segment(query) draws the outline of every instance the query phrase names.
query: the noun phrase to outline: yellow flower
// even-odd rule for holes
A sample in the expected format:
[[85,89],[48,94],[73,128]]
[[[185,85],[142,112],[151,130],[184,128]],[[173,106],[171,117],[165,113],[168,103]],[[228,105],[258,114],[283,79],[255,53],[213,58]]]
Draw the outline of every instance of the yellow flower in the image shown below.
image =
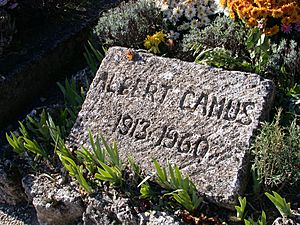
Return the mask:
[[274,26],[270,24],[273,21],[280,21],[278,20],[274,20],[273,18],[281,20],[281,23],[288,24],[292,24],[298,22],[300,19],[300,9],[299,0],[219,0],[221,6],[227,6],[229,12],[229,16],[233,19],[237,17],[243,21],[246,24],[251,27],[255,26],[258,20],[263,19],[267,19],[265,23],[266,27],[270,27],[263,30],[268,36],[273,35],[279,32],[279,28],[278,24]]
[[262,17],[267,17],[268,15],[268,10],[266,8],[262,7],[263,8],[259,8],[259,15]]
[[220,0],[219,3],[219,4],[221,8],[225,8],[227,4],[227,1],[225,0]]
[[251,19],[250,17],[246,23],[248,25],[246,26],[253,27],[257,25],[257,19],[252,17]]
[[160,32],[156,32],[153,36],[156,41],[160,43],[160,42],[164,42],[165,40],[166,35],[167,34],[163,33],[163,31],[158,31]]
[[277,10],[273,10],[272,13],[272,17],[277,18],[279,18],[283,16],[283,13],[281,9],[275,9]]
[[259,8],[255,7],[251,10],[251,13],[252,17],[256,18],[259,17],[260,14],[258,13],[260,13]]
[[149,50],[155,54],[160,53],[159,49],[159,45],[161,42],[165,42],[165,40],[166,34],[162,31],[158,31],[160,32],[157,32],[153,35],[152,36],[148,35],[144,41],[144,47]]
[[271,36],[278,33],[279,31],[279,26],[277,25],[274,26],[270,28],[268,28],[265,30],[265,34],[268,36]]

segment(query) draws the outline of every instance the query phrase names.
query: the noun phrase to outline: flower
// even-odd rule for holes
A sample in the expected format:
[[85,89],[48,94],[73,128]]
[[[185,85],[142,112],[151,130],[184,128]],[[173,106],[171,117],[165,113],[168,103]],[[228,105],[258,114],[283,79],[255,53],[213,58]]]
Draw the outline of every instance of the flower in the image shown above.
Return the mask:
[[165,42],[165,40],[166,34],[162,31],[158,31],[160,32],[157,32],[153,35],[152,36],[148,35],[147,36],[145,40],[144,39],[144,44],[145,48],[149,50],[155,54],[160,53],[159,46],[160,43]]
[[170,30],[167,36],[168,38],[176,40],[180,37],[180,33],[173,31],[175,30]]
[[201,20],[204,25],[208,25],[210,23],[210,19],[206,16],[207,17],[203,17]]
[[199,19],[206,16],[205,12],[203,11],[198,11],[197,16]]
[[271,36],[278,33],[279,31],[279,26],[277,25],[274,26],[270,28],[266,28],[265,30],[265,34],[268,36]]
[[198,5],[197,8],[198,14],[200,12],[205,13],[207,7],[205,7],[202,5]]
[[190,20],[196,15],[196,10],[194,6],[188,6],[185,10],[185,17]]
[[198,20],[197,19],[193,19],[191,22],[191,27],[193,28],[197,28]]
[[260,30],[264,28],[264,23],[263,23],[259,21],[257,25],[257,28],[261,29]]
[[[229,16],[233,19],[237,17],[250,27],[254,27],[258,24],[260,19],[265,19],[264,28],[260,28],[268,35],[272,35],[276,34],[280,30],[284,33],[290,33],[292,29],[291,24],[299,23],[300,17],[300,5],[298,4],[299,0],[214,0],[222,7],[226,6],[229,12]],[[282,24],[280,29],[279,28],[278,24]]]
[[183,10],[178,6],[174,8],[172,12],[173,12],[173,16],[176,18],[178,18],[182,16],[183,14]]
[[295,28],[296,31],[300,32],[300,21],[296,23],[294,28]]
[[289,24],[282,24],[281,27],[281,31],[284,33],[289,34],[292,30],[292,26]]
[[272,17],[277,18],[279,18],[283,16],[283,13],[281,9],[275,9],[277,10],[273,10],[272,13]]

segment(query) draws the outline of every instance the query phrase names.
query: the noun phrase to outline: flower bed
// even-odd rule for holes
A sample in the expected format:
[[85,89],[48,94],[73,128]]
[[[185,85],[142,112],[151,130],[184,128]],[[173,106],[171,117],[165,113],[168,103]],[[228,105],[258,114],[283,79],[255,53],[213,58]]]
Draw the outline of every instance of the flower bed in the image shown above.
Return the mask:
[[[124,3],[118,8],[109,10],[100,19],[94,31],[95,45],[111,46],[117,44],[129,47],[142,48],[159,55],[173,57],[187,57],[198,63],[233,70],[251,71],[273,80],[277,87],[277,94],[270,120],[263,123],[251,149],[253,158],[252,167],[249,176],[251,180],[247,194],[251,203],[261,210],[267,209],[267,214],[263,211],[257,215],[257,210],[250,210],[246,215],[246,198],[240,198],[235,219],[230,218],[231,213],[212,205],[204,204],[198,195],[192,182],[187,178],[182,177],[178,167],[174,165],[163,166],[154,161],[155,175],[147,176],[133,159],[129,158],[130,166],[126,167],[120,160],[115,145],[109,146],[101,136],[104,147],[100,148],[100,138],[94,139],[90,133],[91,150],[83,148],[77,151],[72,151],[65,146],[64,139],[73,123],[84,97],[73,84],[67,83],[65,87],[60,86],[66,98],[66,109],[54,117],[42,113],[40,117],[27,119],[25,124],[21,124],[18,136],[14,133],[7,134],[7,138],[18,157],[29,161],[34,159],[44,163],[44,167],[38,167],[40,171],[45,170],[59,172],[63,166],[72,179],[78,181],[84,199],[96,190],[106,192],[118,190],[119,195],[130,196],[136,205],[135,210],[144,211],[152,207],[171,211],[179,208],[179,216],[186,222],[197,224],[205,223],[220,224],[225,221],[229,224],[241,223],[250,224],[265,224],[274,220],[274,207],[258,207],[257,202],[264,206],[270,204],[262,196],[265,191],[267,196],[275,205],[284,220],[289,221],[299,219],[298,214],[290,209],[296,206],[299,199],[300,175],[299,171],[300,137],[300,58],[299,1],[291,0],[273,1],[229,0],[216,3],[210,0],[196,1],[188,0],[184,1],[165,1],[159,5],[146,1]],[[94,70],[100,58],[98,51],[90,45],[91,49],[85,54]],[[290,196],[291,206],[275,192],[271,195],[270,190],[280,191],[282,196]],[[129,61],[134,60],[134,51],[128,51],[126,55]],[[106,187],[113,185],[115,189]],[[211,215],[216,217],[207,216],[203,214]]]

